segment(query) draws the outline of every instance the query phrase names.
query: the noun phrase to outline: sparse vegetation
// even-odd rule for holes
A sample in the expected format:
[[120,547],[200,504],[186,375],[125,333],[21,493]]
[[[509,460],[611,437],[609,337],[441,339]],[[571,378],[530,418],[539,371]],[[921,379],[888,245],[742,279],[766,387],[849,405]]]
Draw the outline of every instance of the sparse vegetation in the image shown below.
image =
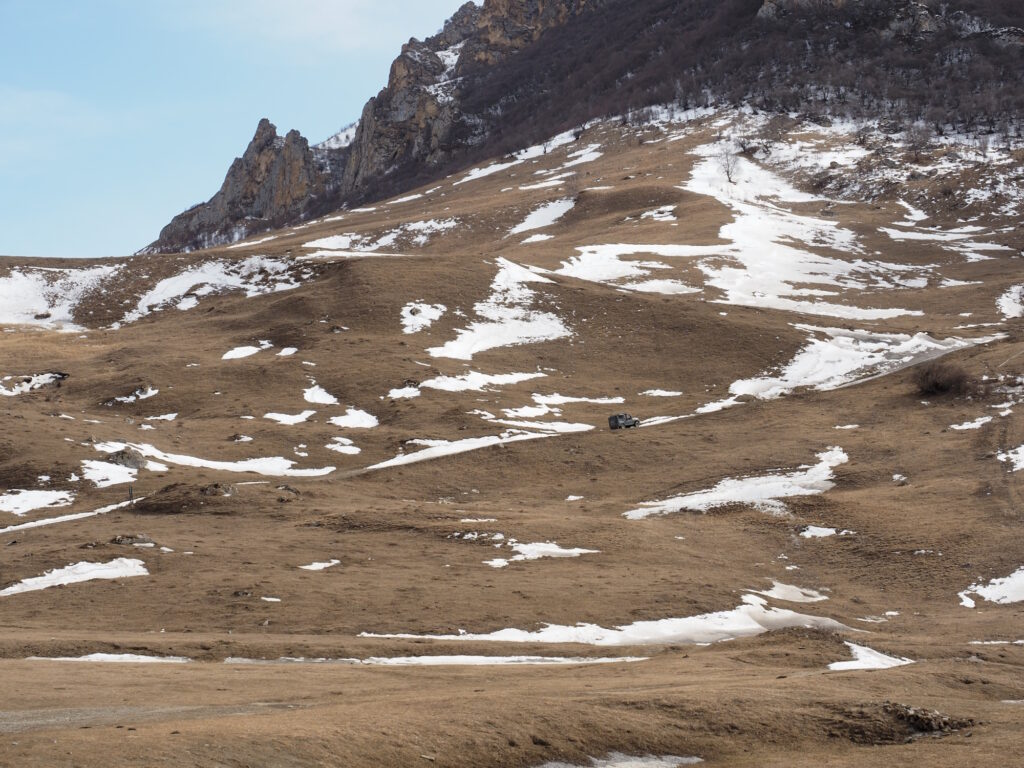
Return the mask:
[[937,360],[919,366],[915,369],[912,380],[919,395],[928,397],[943,396],[963,397],[972,394],[977,388],[976,383],[964,368],[955,364]]

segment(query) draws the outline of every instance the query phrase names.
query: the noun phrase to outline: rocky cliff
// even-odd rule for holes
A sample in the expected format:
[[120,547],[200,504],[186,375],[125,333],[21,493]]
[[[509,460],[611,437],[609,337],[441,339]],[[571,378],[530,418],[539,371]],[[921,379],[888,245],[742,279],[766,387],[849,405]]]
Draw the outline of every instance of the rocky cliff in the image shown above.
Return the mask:
[[424,41],[410,39],[392,65],[387,86],[367,102],[357,123],[315,147],[294,131],[281,138],[269,121],[262,121],[248,149],[232,166],[221,189],[212,199],[176,217],[146,251],[171,252],[220,245],[337,209],[393,195],[474,161],[519,149],[598,116],[641,114],[649,104],[670,104],[686,109],[715,102],[741,104],[772,112],[887,118],[897,126],[926,121],[937,131],[1024,131],[1024,91],[1020,90],[1024,5],[999,0],[593,0],[486,0],[482,7],[468,1],[436,35]]
[[312,148],[295,130],[280,139],[274,126],[264,118],[244,155],[234,161],[220,190],[209,200],[175,217],[145,251],[150,253],[186,251],[230,243],[264,230],[305,219],[365,197],[375,188],[393,189],[399,183],[390,179],[401,170],[416,167],[421,172],[444,165],[462,146],[486,141],[486,127],[481,120],[462,111],[458,91],[464,66],[493,67],[537,40],[547,30],[563,24],[605,0],[487,0],[482,7],[467,1],[436,35],[424,41],[410,40],[392,65],[387,86],[367,103],[356,126]]

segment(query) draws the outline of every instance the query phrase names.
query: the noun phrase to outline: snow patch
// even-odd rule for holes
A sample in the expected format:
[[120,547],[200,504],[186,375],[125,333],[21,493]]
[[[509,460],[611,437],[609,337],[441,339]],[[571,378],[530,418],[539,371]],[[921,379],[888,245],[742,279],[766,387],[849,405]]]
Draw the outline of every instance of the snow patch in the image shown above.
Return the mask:
[[73,494],[60,491],[21,490],[14,489],[6,492],[0,496],[0,511],[10,513],[20,517],[37,510],[64,507],[71,505],[75,498]]
[[82,562],[58,569],[48,571],[42,576],[26,579],[0,591],[1,597],[46,589],[52,587],[80,583],[95,580],[110,580],[150,575],[142,560],[119,558],[107,563]]
[[605,628],[598,625],[581,623],[574,626],[548,624],[536,631],[505,629],[483,634],[463,633],[452,635],[379,634],[361,633],[360,637],[407,639],[425,639],[472,642],[547,643],[575,643],[609,647],[672,644],[707,644],[755,636],[769,631],[800,627],[831,631],[844,631],[850,628],[831,619],[797,613],[786,609],[768,608],[765,599],[754,595],[745,595],[741,606],[731,610],[688,617],[638,622],[613,628]]
[[852,661],[842,661],[829,664],[829,669],[837,671],[854,670],[872,670],[893,668],[915,663],[911,659],[888,656],[867,647],[847,642],[845,644],[851,651],[854,657]]
[[702,513],[716,508],[733,504],[749,505],[760,511],[777,515],[786,514],[788,510],[782,499],[802,496],[819,495],[835,486],[833,468],[849,462],[847,454],[840,447],[833,447],[817,456],[819,463],[813,466],[806,466],[787,473],[777,473],[738,479],[728,478],[719,482],[714,488],[671,498],[664,501],[643,503],[641,507],[624,513],[626,519],[639,520],[653,516],[677,513],[685,510]]

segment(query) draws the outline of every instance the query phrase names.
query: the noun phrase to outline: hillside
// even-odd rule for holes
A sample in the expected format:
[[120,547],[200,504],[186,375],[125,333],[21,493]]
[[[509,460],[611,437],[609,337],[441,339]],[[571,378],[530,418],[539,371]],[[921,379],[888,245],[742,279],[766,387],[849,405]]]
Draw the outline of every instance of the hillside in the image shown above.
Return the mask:
[[[0,765],[35,766],[236,765],[456,766],[639,765],[675,768],[694,757],[711,766],[1000,766],[1018,743],[1022,684],[1020,497],[1024,363],[1021,206],[1024,201],[1024,148],[1014,139],[982,143],[962,134],[909,143],[882,122],[770,116],[755,109],[668,107],[547,137],[374,205],[337,211],[218,249],[90,263],[5,260],[0,266],[5,432],[0,441],[0,673],[5,681]],[[641,428],[610,432],[606,419],[622,411],[640,418]]]
[[145,252],[168,253],[226,244],[277,227],[305,222],[346,205],[356,207],[410,190],[484,159],[517,150],[594,119],[637,114],[654,105],[672,104],[680,110],[711,106],[748,106],[774,114],[837,119],[887,119],[889,132],[966,133],[996,140],[1019,136],[1024,106],[1020,90],[1024,11],[1012,0],[810,2],[806,0],[491,0],[464,5],[438,34],[424,41],[410,40],[392,66],[386,87],[368,103],[356,123],[316,146],[294,131],[281,138],[269,121],[261,122],[247,150],[231,167],[218,194],[175,218]]

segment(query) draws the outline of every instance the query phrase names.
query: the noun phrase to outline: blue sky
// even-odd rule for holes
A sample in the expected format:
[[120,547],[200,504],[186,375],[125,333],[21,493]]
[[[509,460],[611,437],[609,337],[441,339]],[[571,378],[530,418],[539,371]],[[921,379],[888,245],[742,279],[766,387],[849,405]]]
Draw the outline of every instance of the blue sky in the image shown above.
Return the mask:
[[243,152],[261,117],[269,117],[282,133],[296,127],[314,144],[358,118],[364,102],[385,85],[390,64],[409,37],[423,38],[437,31],[464,0],[54,0],[0,0],[0,255],[90,257],[128,254],[151,242],[172,216],[216,192],[232,159]]

